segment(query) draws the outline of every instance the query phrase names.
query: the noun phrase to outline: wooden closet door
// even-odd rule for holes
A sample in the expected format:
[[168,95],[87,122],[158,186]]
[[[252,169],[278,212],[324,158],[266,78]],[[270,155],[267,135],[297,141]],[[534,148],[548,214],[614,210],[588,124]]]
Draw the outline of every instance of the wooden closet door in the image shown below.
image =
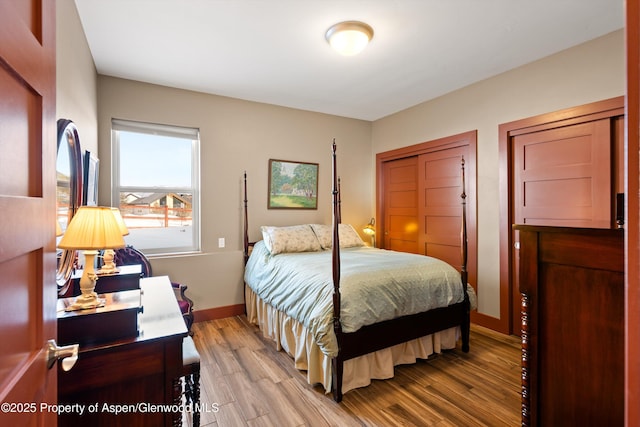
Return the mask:
[[[539,131],[535,130],[513,137],[513,186],[514,190],[513,207],[515,224],[596,228],[609,228],[613,226],[612,201],[613,176],[611,168],[614,149],[611,117]],[[511,310],[513,333],[519,334],[521,298],[518,288],[519,276],[519,231],[513,231],[512,264],[512,283]]]
[[383,240],[380,247],[387,249],[412,253],[420,253],[418,242],[418,156],[413,156],[383,163],[384,185],[384,204],[383,208],[384,218],[384,231]]
[[611,119],[606,119],[521,135],[514,138],[514,160],[515,220],[516,224],[602,228],[610,228],[612,224],[611,124]]
[[462,189],[461,174],[461,157],[467,157],[468,145],[444,150],[432,152],[420,155],[418,161],[418,185],[419,189],[418,196],[420,231],[419,240],[420,253],[441,259],[456,267],[460,266],[461,262],[460,241]]
[[[460,233],[462,216],[461,183],[461,157],[465,157],[467,234],[468,249],[467,266],[469,282],[474,288],[477,283],[476,185],[477,131],[470,131],[382,153],[377,153],[377,216],[382,220],[377,223],[384,232],[382,238],[378,239],[379,247],[383,248],[432,256],[442,259],[459,269],[461,265]],[[492,328],[493,318],[473,311],[472,321]]]

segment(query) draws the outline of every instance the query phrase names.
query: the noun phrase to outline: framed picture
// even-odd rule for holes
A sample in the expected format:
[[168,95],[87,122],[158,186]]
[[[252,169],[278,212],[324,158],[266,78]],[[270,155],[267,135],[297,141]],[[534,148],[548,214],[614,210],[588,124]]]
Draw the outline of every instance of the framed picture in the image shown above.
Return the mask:
[[97,206],[98,198],[99,159],[88,151],[85,151],[83,162],[83,205],[93,206]]
[[318,171],[319,167],[319,163],[298,162],[292,161],[269,159],[269,166],[268,193],[268,209],[317,209]]

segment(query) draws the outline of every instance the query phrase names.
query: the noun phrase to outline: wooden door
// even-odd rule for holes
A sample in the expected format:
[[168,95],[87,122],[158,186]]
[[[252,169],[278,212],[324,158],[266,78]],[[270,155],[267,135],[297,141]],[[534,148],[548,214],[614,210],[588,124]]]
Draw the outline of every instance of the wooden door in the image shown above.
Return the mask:
[[381,247],[392,250],[413,253],[420,253],[418,238],[418,156],[413,156],[391,161],[383,163],[384,188],[383,205],[384,220],[383,225],[384,229]]
[[515,218],[517,224],[601,228],[610,228],[612,224],[611,197],[612,184],[611,161],[612,148],[611,137],[611,120],[607,118],[601,120],[521,135],[514,137],[514,166]]
[[461,178],[461,160],[463,156],[468,159],[467,152],[469,146],[463,146],[419,155],[418,181],[419,193],[418,199],[419,211],[419,243],[420,253],[441,259],[456,267],[461,265],[460,233],[461,221],[461,195],[462,191]]
[[[608,118],[539,131],[535,130],[513,137],[513,207],[515,224],[597,228],[610,228],[613,224],[612,203],[613,174],[612,170],[614,146],[612,142],[612,119]],[[514,230],[513,241],[512,314],[513,333],[520,335],[517,327],[521,322],[520,304],[521,297],[518,291],[519,271],[519,232]]]
[[56,148],[55,93],[55,2],[48,0],[18,1],[0,0],[0,168],[2,175],[0,182],[0,243],[0,398],[3,406],[0,412],[0,426],[37,425],[55,426],[57,421],[56,413],[41,409],[41,402],[56,403],[57,369],[46,369],[46,341],[56,337],[55,177]]
[[[379,247],[401,251],[428,255],[443,259],[456,268],[461,266],[460,236],[462,207],[461,200],[461,156],[465,157],[467,236],[468,248],[467,267],[469,283],[475,287],[477,283],[476,172],[477,130],[463,133],[421,143],[377,154],[377,217],[383,219],[377,223],[383,231],[383,239],[378,239]],[[492,327],[493,318],[474,311],[472,315],[472,321],[483,326]],[[395,205],[395,209],[389,210],[389,205]],[[388,228],[393,231],[387,235]]]

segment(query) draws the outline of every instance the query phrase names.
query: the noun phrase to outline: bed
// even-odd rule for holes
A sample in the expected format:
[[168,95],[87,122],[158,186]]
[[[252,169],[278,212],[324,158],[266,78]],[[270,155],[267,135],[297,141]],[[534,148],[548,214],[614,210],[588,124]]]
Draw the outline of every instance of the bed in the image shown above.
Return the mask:
[[464,159],[461,170],[462,181],[461,272],[442,261],[426,256],[384,250],[365,246],[353,227],[340,221],[340,184],[337,175],[336,143],[332,147],[332,189],[333,225],[307,224],[285,227],[261,227],[263,239],[252,244],[248,240],[247,180],[245,172],[244,201],[245,300],[248,320],[260,327],[264,335],[274,340],[279,350],[284,350],[293,357],[296,368],[307,372],[307,381],[311,384],[320,384],[338,403],[348,390],[368,385],[372,379],[392,378],[394,366],[428,358],[431,354],[456,347],[460,338],[462,352],[468,352],[471,300],[476,300],[472,288],[468,285],[466,267],[467,249],[464,177]]

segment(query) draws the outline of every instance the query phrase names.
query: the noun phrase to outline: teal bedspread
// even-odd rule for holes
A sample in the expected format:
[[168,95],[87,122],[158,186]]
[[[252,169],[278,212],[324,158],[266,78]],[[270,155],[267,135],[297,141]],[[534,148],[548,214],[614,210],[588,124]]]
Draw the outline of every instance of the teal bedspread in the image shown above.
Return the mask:
[[[366,247],[341,249],[341,323],[344,332],[354,332],[363,326],[398,317],[449,305],[464,300],[458,271],[443,261],[430,257]],[[245,283],[265,302],[303,324],[312,335],[323,352],[330,357],[337,355],[337,345],[332,323],[332,299],[333,289],[331,265],[331,251],[292,253],[270,255],[263,242],[256,243],[245,270]]]

